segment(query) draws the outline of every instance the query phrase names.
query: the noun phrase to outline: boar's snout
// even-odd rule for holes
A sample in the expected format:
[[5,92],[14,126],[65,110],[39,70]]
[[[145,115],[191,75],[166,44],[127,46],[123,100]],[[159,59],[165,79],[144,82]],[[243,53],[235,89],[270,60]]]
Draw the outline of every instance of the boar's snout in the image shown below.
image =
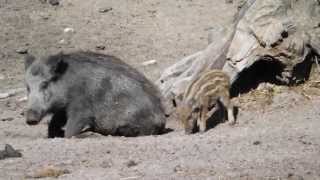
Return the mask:
[[40,112],[33,110],[27,110],[26,115],[26,121],[28,125],[35,125],[39,123],[42,117]]

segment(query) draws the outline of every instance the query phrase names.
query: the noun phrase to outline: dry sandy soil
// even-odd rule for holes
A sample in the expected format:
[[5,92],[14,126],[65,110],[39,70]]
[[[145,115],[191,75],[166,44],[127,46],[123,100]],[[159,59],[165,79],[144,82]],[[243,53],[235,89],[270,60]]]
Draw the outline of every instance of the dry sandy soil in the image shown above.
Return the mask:
[[[61,179],[120,179],[124,180],[139,179],[310,179],[320,179],[320,114],[319,110],[320,102],[318,88],[312,88],[314,93],[308,94],[304,87],[296,88],[271,87],[273,92],[257,91],[232,100],[240,107],[237,126],[231,127],[223,123],[203,134],[185,135],[178,124],[173,119],[167,125],[175,131],[159,136],[148,136],[132,138],[104,136],[88,133],[78,138],[68,139],[59,138],[53,139],[46,139],[47,121],[43,121],[39,126],[26,126],[22,113],[26,103],[18,100],[26,95],[24,90],[12,97],[0,99],[0,148],[3,149],[5,144],[10,144],[22,153],[23,157],[0,160],[0,179],[29,179],[44,176],[44,179],[54,179],[54,175]],[[40,55],[50,52],[76,50],[89,50],[116,55],[142,72],[151,80],[156,80],[163,69],[185,56],[204,48],[207,44],[207,35],[210,28],[218,24],[229,24],[237,10],[238,1],[227,5],[223,0],[88,0],[63,0],[58,7],[35,0],[0,0],[0,93],[19,88],[24,88],[23,79],[24,72],[22,55],[16,52],[27,50],[33,54]],[[156,60],[157,64],[145,67],[140,64],[149,60]],[[64,34],[64,28],[73,28],[74,32]]]

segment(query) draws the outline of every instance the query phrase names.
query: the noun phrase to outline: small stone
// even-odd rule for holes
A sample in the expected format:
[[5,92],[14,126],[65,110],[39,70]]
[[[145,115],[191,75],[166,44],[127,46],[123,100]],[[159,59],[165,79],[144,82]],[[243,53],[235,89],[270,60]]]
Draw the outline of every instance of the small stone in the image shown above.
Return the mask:
[[0,151],[0,161],[1,159],[10,158],[15,158],[22,157],[22,154],[18,151],[14,149],[11,145],[7,144],[6,143],[5,148],[3,151]]
[[28,97],[27,99],[27,96],[25,96],[20,98],[19,97],[18,102],[23,102],[27,101]]
[[5,76],[1,74],[0,75],[0,80],[4,80],[5,78]]
[[260,145],[261,143],[261,141],[257,141],[253,142],[253,145]]
[[27,54],[28,53],[28,49],[26,48],[19,48],[15,51],[19,54]]
[[103,45],[97,45],[96,48],[98,50],[105,50],[105,46]]
[[128,163],[127,161],[127,165],[126,163],[127,167],[132,167],[137,165],[137,162],[136,162],[132,160],[131,159]]
[[0,99],[4,99],[7,98],[11,96],[10,93],[0,93]]
[[62,39],[57,43],[62,44],[67,44],[67,41],[64,39]]
[[290,180],[303,180],[304,178],[302,176],[293,174],[294,173],[288,173],[287,179]]
[[100,166],[103,168],[111,168],[112,166],[112,162],[110,161],[103,161]]
[[50,5],[51,4],[53,6],[58,6],[60,4],[59,1],[60,0],[50,0],[48,1]]
[[112,7],[109,7],[105,8],[100,8],[99,11],[101,13],[106,13],[113,10],[113,8]]
[[146,61],[142,63],[143,66],[147,66],[152,65],[157,63],[157,61],[155,60],[148,60],[150,61]]
[[69,27],[64,29],[64,33],[74,33],[76,31],[72,28]]
[[7,92],[3,93],[0,93],[0,99],[4,99],[15,95],[18,93],[22,92],[26,89],[22,88],[17,88],[19,89],[12,89]]
[[303,141],[305,140],[300,140],[301,143],[305,145],[312,145],[312,143],[311,142]]
[[1,121],[11,121],[15,119],[11,117],[7,117],[5,118],[1,118]]
[[180,165],[176,165],[178,166],[175,166],[173,170],[174,170],[174,172],[178,173],[183,171],[183,169]]
[[230,4],[234,3],[233,2],[233,0],[225,0],[225,3]]

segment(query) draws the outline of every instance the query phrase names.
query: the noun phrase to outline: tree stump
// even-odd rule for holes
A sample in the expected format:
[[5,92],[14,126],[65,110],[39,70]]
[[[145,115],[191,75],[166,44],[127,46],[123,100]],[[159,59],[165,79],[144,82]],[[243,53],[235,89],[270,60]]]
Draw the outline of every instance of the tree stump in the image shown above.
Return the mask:
[[[308,66],[319,59],[320,45],[320,0],[299,1],[291,0],[265,0],[261,1],[253,0],[248,0],[236,16],[234,23],[227,27],[217,27],[213,29],[209,40],[210,44],[203,50],[186,57],[166,69],[160,78],[157,83],[163,95],[166,99],[169,112],[173,105],[179,104],[180,98],[187,85],[208,69],[221,69],[230,76],[232,85],[237,84],[242,72],[246,70],[259,61],[274,62],[280,63],[283,67],[280,73],[274,73],[275,77],[279,83],[290,84],[300,82],[307,78],[308,74]],[[254,77],[254,74],[247,77],[246,78]],[[245,81],[240,82],[245,83]]]

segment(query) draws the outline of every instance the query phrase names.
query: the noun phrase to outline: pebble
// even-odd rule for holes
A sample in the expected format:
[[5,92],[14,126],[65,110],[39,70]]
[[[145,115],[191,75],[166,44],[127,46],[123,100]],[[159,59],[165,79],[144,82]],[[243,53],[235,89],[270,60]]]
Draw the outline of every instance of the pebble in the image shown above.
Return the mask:
[[132,167],[137,165],[137,162],[136,162],[132,160],[128,161],[126,165],[128,166],[126,167]]
[[27,54],[28,53],[28,49],[26,48],[19,48],[15,51],[19,54]]
[[62,44],[67,44],[67,41],[64,39],[62,39],[57,43]]
[[4,80],[5,78],[5,76],[1,74],[0,75],[0,80]]
[[150,61],[146,61],[142,63],[143,66],[147,66],[152,65],[157,63],[157,61],[155,60],[148,60]]
[[253,142],[253,145],[260,145],[261,143],[261,141],[257,141]]
[[7,144],[5,145],[5,149],[1,151],[0,152],[0,160],[2,159],[9,158],[13,158],[22,157],[22,154],[18,151],[14,149],[11,145]]
[[113,8],[112,7],[109,7],[105,8],[100,8],[99,11],[101,13],[106,13],[113,10]]
[[9,97],[12,96],[8,93],[0,93],[0,99],[4,99]]
[[53,6],[58,6],[60,4],[59,1],[60,0],[49,0],[49,4],[51,4]]
[[28,97],[27,99],[27,96],[25,96],[20,98],[19,97],[18,102],[23,102],[27,101]]
[[76,31],[72,28],[69,27],[64,29],[64,33],[74,33]]
[[24,88],[19,88],[17,89],[13,89],[9,91],[4,93],[0,93],[0,99],[3,99],[16,95],[16,94],[25,90]]
[[11,121],[15,119],[11,117],[7,117],[5,118],[1,118],[1,121]]
[[100,166],[103,168],[111,168],[112,166],[113,165],[111,161],[103,161]]
[[105,50],[105,46],[103,45],[97,45],[96,48],[98,50]]

